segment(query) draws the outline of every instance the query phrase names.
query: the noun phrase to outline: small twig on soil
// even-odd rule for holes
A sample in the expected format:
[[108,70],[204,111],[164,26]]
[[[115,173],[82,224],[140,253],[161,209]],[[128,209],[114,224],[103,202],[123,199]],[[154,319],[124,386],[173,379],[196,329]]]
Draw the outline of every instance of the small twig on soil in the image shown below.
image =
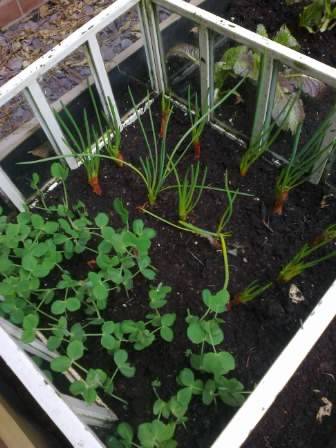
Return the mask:
[[249,367],[250,359],[252,355],[252,354],[255,350],[255,347],[252,347],[249,351],[249,352],[246,363],[246,368],[248,368]]
[[199,263],[203,266],[204,266],[204,264],[192,251],[188,250],[187,249],[188,254],[189,252],[191,256]]
[[267,209],[264,203],[265,202],[261,202],[261,206],[262,224],[272,233],[275,231],[270,227],[269,222],[269,217],[267,213]]

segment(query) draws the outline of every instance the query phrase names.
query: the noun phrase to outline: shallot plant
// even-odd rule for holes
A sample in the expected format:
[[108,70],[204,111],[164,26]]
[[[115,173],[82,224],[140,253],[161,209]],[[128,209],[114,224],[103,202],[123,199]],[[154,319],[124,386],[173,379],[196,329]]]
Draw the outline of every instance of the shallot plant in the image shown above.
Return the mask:
[[245,177],[252,164],[253,164],[268,151],[275,142],[284,128],[285,124],[292,109],[297,100],[297,96],[290,97],[278,116],[271,124],[265,123],[260,132],[253,141],[251,141],[249,146],[243,155],[240,162],[240,175]]
[[273,284],[272,282],[268,282],[264,284],[262,284],[256,280],[254,280],[243,290],[235,295],[233,299],[231,300],[230,304],[231,308],[233,305],[237,305],[247,303],[256,299],[272,286]]
[[[149,205],[153,205],[156,201],[159,194],[162,190],[169,175],[172,169],[172,165],[177,166],[182,157],[175,159],[176,152],[169,155],[167,151],[167,132],[172,112],[172,108],[165,119],[165,125],[163,131],[162,138],[158,140],[152,113],[151,106],[149,106],[148,110],[151,132],[151,137],[146,130],[141,116],[137,107],[131,91],[129,91],[132,103],[135,110],[137,117],[144,139],[147,152],[146,156],[139,158],[140,165],[139,169],[142,174],[142,178],[146,185]],[[147,99],[147,104],[149,104],[149,95]]]
[[[132,103],[136,113],[144,139],[147,152],[146,157],[140,157],[140,167],[136,167],[129,163],[123,162],[129,167],[135,171],[141,178],[147,189],[148,204],[152,205],[156,202],[158,195],[165,189],[168,178],[173,171],[176,172],[178,166],[189,148],[191,143],[187,144],[181,152],[180,149],[187,139],[194,131],[198,127],[202,124],[210,112],[214,110],[229,98],[240,86],[244,81],[244,77],[222,98],[206,113],[198,118],[179,140],[172,150],[168,152],[167,145],[167,133],[170,119],[172,112],[172,108],[168,117],[163,138],[158,141],[157,134],[154,123],[151,107],[149,106],[148,110],[151,132],[151,138],[145,127],[139,111],[137,107],[131,91],[129,91]],[[149,105],[149,94],[146,101]]]
[[336,224],[331,224],[333,225],[330,225],[321,233],[316,237],[315,238],[311,244],[312,246],[322,243],[320,242],[324,242],[326,244],[335,240],[336,240]]
[[161,116],[160,133],[159,133],[161,140],[165,137],[167,130],[168,123],[173,109],[171,97],[170,93],[168,96],[163,93],[161,99]]
[[194,209],[197,205],[200,199],[205,188],[205,184],[207,173],[207,168],[204,168],[202,175],[200,171],[200,165],[198,161],[196,164],[191,166],[187,171],[183,179],[181,179],[179,174],[177,170],[175,170],[175,173],[177,185],[178,205],[178,209],[179,219],[182,221],[187,221],[188,216]]
[[100,148],[99,140],[97,131],[94,125],[90,125],[86,109],[84,108],[83,117],[85,132],[82,132],[73,116],[67,107],[63,105],[66,120],[58,113],[55,114],[65,135],[67,144],[74,154],[84,166],[87,173],[88,182],[95,194],[101,195],[102,191],[99,180],[99,176],[100,160],[99,156]]
[[276,181],[275,191],[276,195],[275,203],[273,209],[274,214],[281,215],[283,214],[284,205],[288,199],[289,192],[306,181],[313,173],[318,171],[324,162],[326,154],[334,150],[336,145],[336,138],[329,143],[324,144],[324,140],[325,134],[330,125],[330,117],[327,117],[321,124],[308,141],[299,150],[299,144],[302,128],[302,123],[299,127],[296,133],[291,156],[288,163],[282,169]]
[[188,88],[188,109],[191,125],[192,123],[192,142],[194,150],[194,156],[195,160],[199,160],[201,155],[201,139],[207,120],[208,113],[203,114],[203,118],[198,102],[198,97],[196,92],[195,97],[194,104],[192,104],[191,93],[190,85]]
[[304,271],[317,265],[324,261],[336,256],[336,250],[331,250],[324,255],[318,256],[314,258],[313,257],[321,248],[335,241],[336,239],[336,225],[334,224],[325,229],[315,240],[310,243],[305,243],[301,249],[295,255],[281,270],[278,278],[278,280],[285,283],[290,281],[295,277],[304,272]]
[[117,119],[116,114],[115,108],[110,98],[108,98],[108,114],[103,113],[103,117],[107,126],[107,130],[101,134],[103,139],[105,149],[108,155],[109,155],[115,159],[116,163],[119,167],[122,167],[124,158],[121,149],[121,133],[120,126]]
[[239,190],[233,190],[235,191],[230,190],[229,186],[229,182],[228,173],[226,172],[224,177],[225,189],[227,201],[227,205],[218,223],[217,228],[217,234],[221,234],[225,233],[226,229],[227,226],[231,219],[233,212],[233,206],[236,199],[239,193]]

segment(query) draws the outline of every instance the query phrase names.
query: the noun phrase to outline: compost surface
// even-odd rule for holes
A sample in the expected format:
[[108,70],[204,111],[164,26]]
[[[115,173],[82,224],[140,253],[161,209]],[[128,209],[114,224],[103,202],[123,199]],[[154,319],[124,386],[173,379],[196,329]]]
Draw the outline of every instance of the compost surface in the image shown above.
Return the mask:
[[[177,392],[175,377],[180,370],[189,365],[185,350],[193,348],[186,336],[185,318],[188,309],[194,314],[201,315],[205,312],[201,299],[201,291],[206,288],[214,292],[222,288],[224,279],[222,254],[206,240],[170,227],[139,211],[138,206],[146,204],[146,192],[139,178],[129,169],[116,167],[112,162],[104,161],[101,166],[101,185],[104,193],[101,197],[94,195],[87,184],[86,176],[83,167],[72,173],[67,184],[72,203],[84,201],[92,218],[99,212],[108,212],[114,225],[121,225],[112,208],[113,199],[120,196],[128,208],[132,218],[141,218],[158,232],[150,251],[153,265],[157,268],[157,281],[173,287],[167,306],[167,312],[177,312],[174,342],[170,344],[158,339],[151,347],[140,352],[130,351],[130,360],[136,368],[136,376],[131,379],[118,378],[115,393],[130,402],[127,408],[108,397],[104,398],[116,412],[121,421],[127,421],[133,425],[152,420],[152,404],[156,400],[150,383],[158,377],[161,381],[160,396],[165,400]],[[281,268],[306,241],[310,241],[336,219],[335,199],[323,186],[306,183],[290,193],[283,217],[274,217],[270,212],[274,198],[274,187],[278,169],[270,160],[259,160],[244,179],[240,177],[238,168],[243,149],[223,135],[207,127],[202,139],[201,163],[208,168],[207,184],[222,188],[226,169],[232,188],[255,195],[251,197],[240,196],[236,199],[233,216],[228,229],[232,234],[228,240],[230,271],[229,291],[234,295],[254,280],[262,282],[275,280]],[[230,351],[236,359],[237,367],[233,375],[243,383],[249,392],[253,389],[335,278],[336,262],[332,258],[291,281],[301,290],[304,300],[295,305],[289,297],[289,285],[277,284],[260,298],[249,304],[237,306],[223,315],[223,329],[225,338],[221,348]],[[219,403],[208,408],[196,397],[192,402],[188,416],[187,430],[179,428],[177,438],[180,447],[208,447],[233,415],[234,409]],[[117,321],[127,319],[142,320],[148,311],[148,282],[138,279],[127,297],[125,293],[111,295],[104,319]],[[207,190],[189,220],[203,229],[214,230],[226,204],[225,193]],[[147,153],[138,123],[123,130],[122,151],[126,160],[138,165],[139,157]],[[151,211],[172,221],[177,221],[176,194],[174,190],[166,190]],[[189,127],[189,119],[181,110],[175,110],[168,133],[168,149],[172,147]],[[91,343],[84,363],[96,368],[111,369],[111,361],[104,350]],[[77,257],[66,266],[77,278],[85,278],[92,253],[84,254]],[[194,162],[191,149],[179,167],[184,170]],[[58,200],[62,190],[55,189],[51,194],[51,202]],[[144,119],[146,130],[150,129],[147,114]],[[159,130],[159,117],[156,113],[156,125]],[[281,150],[287,150],[285,142]],[[314,444],[314,448],[325,445]]]

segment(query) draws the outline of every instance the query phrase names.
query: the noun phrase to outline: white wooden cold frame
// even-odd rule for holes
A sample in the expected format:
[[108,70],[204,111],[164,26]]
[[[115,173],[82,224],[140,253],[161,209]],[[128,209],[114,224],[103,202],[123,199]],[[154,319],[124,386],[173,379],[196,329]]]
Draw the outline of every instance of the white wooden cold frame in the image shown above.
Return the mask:
[[[59,153],[68,154],[69,150],[64,143],[64,137],[38,83],[39,78],[58,63],[82,45],[86,45],[93,76],[104,106],[108,97],[114,102],[113,92],[102,59],[96,35],[100,31],[134,6],[139,8],[143,36],[153,90],[159,92],[167,90],[167,80],[164,57],[157,14],[157,7],[162,6],[175,13],[191,20],[199,26],[200,52],[202,61],[201,70],[201,93],[203,110],[212,104],[213,72],[212,40],[210,34],[215,32],[260,51],[265,56],[259,89],[263,89],[262,101],[257,105],[259,121],[254,123],[254,133],[260,129],[266,116],[267,100],[272,94],[271,88],[274,71],[274,63],[279,61],[306,74],[317,78],[334,88],[336,87],[336,69],[274,42],[182,0],[116,0],[113,4],[71,35],[61,43],[0,88],[0,107],[19,93],[23,93],[29,101],[37,118],[54,148]],[[336,287],[334,283],[312,312],[309,317],[263,378],[257,387],[214,443],[213,448],[239,448],[269,408],[336,314]],[[102,447],[103,445],[47,380],[8,333],[4,327],[0,326],[0,354],[13,371],[75,447]],[[0,187],[18,209],[23,209],[24,197],[0,166]],[[75,160],[68,157],[66,159],[72,169],[76,168]],[[330,139],[334,135],[327,135],[326,140]]]

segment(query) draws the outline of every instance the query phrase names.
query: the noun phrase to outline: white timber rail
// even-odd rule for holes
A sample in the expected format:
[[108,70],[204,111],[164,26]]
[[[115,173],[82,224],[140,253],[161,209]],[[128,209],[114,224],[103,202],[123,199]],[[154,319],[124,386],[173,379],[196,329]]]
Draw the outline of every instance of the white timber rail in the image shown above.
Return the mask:
[[238,448],[242,445],[272,404],[324,332],[335,317],[336,313],[336,283],[333,284],[311,313],[304,323],[270,368],[243,406],[239,409],[235,415],[212,446],[212,448]]
[[30,393],[74,447],[79,448],[103,448],[104,445],[81,418],[73,410],[69,403],[64,399],[36,365],[18,345],[1,325],[0,328],[0,353],[4,361]]

